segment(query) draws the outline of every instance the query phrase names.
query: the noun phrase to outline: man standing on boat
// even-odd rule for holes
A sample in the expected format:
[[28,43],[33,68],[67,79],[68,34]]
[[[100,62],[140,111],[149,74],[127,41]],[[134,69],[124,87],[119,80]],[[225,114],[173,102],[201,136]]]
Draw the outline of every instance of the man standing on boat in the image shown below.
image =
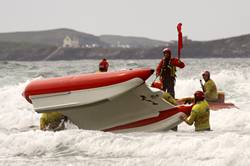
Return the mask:
[[99,72],[107,72],[108,70],[109,64],[106,58],[103,58],[99,64]]
[[204,94],[205,92],[205,98],[207,101],[211,101],[213,102],[218,100],[218,95],[217,88],[215,82],[211,79],[210,78],[210,73],[209,71],[205,71],[202,75],[203,78],[205,82],[204,86],[201,81],[201,85],[202,87]]
[[162,90],[164,91],[168,90],[167,91],[173,98],[175,98],[175,91],[174,89],[176,77],[176,67],[183,68],[185,67],[185,64],[179,59],[175,58],[171,58],[171,50],[168,48],[164,48],[162,52],[163,52],[164,57],[161,60],[157,67],[156,72],[157,77],[160,76],[160,79],[163,84]]

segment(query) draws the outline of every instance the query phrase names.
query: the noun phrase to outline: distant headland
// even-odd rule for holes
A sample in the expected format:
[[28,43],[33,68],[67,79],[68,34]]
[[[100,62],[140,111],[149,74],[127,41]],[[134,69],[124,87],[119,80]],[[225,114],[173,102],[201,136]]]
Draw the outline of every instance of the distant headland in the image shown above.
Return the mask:
[[[69,29],[57,29],[53,30],[22,32],[4,33],[0,33],[0,60],[5,61],[37,61],[60,60],[96,59],[99,59],[105,57],[109,59],[158,59],[162,57],[161,49],[165,47],[168,47],[172,49],[174,55],[176,54],[177,48],[177,41],[160,41],[147,38],[109,35],[105,35],[97,36]],[[250,58],[250,34],[210,41],[194,41],[184,36],[184,47],[182,50],[182,57],[187,58]]]

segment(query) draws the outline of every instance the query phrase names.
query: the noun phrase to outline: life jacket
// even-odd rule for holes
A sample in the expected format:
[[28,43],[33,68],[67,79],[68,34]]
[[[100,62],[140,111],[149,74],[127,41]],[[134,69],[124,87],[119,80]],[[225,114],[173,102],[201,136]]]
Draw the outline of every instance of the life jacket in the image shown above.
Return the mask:
[[169,61],[165,61],[167,60],[163,59],[163,65],[162,63],[161,73],[160,75],[165,78],[171,77],[174,78],[176,77],[176,66],[172,65],[171,60]]
[[99,71],[104,72],[106,72],[108,70],[109,64],[106,59],[103,59],[99,64]]

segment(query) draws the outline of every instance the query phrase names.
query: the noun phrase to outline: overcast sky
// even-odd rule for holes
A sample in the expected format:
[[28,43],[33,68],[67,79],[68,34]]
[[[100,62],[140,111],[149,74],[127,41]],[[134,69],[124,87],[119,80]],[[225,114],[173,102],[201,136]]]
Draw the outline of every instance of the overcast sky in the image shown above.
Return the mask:
[[176,26],[178,22],[182,22],[183,35],[195,40],[209,40],[241,35],[250,33],[250,0],[0,0],[0,32],[26,31],[51,29],[60,28],[69,28],[96,35],[108,34],[128,36],[137,36],[168,41],[177,39],[177,33]]

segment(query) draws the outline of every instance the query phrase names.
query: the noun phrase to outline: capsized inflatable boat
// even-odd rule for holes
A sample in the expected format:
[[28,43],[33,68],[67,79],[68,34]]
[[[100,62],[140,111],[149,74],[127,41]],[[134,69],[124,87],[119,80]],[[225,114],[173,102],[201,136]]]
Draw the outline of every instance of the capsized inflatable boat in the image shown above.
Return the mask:
[[[218,93],[218,100],[213,102],[209,101],[208,101],[210,109],[214,111],[215,111],[223,109],[227,109],[236,108],[238,109],[238,107],[234,105],[235,104],[229,102],[225,102],[225,96],[224,92],[220,91]],[[188,97],[186,98],[178,99],[177,103],[181,105],[183,105],[187,99],[188,100],[193,99],[193,97]]]
[[66,116],[75,124],[80,128],[85,129],[118,132],[151,131],[165,131],[170,129],[182,122],[179,117],[184,114],[189,114],[191,110],[191,106],[180,106],[176,107],[162,99],[162,91],[155,88],[150,88],[145,84],[145,80],[149,78],[154,71],[149,68],[144,68],[142,69],[138,69],[119,71],[115,72],[95,73],[63,77],[35,80],[28,84],[23,93],[26,100],[33,104],[35,111],[39,113],[59,111]]
[[[235,104],[229,102],[225,102],[225,96],[224,92],[220,91],[218,93],[218,100],[216,101],[211,102],[211,101],[208,102],[209,104],[210,109],[214,111],[216,111],[222,109],[226,109],[237,108],[238,110],[238,107],[234,105]],[[181,98],[177,99],[177,104],[180,105],[186,104],[187,100],[188,101],[193,104],[194,100],[194,98],[192,97],[184,97],[186,98]],[[162,83],[160,81],[156,80],[151,84],[151,86],[156,88],[161,89],[162,85]]]

